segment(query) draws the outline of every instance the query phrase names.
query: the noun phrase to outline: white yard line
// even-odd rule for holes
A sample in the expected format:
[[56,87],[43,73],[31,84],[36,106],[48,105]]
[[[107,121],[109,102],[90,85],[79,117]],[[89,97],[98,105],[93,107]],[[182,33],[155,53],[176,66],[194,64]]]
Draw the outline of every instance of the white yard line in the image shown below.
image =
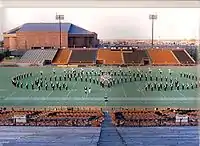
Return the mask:
[[160,93],[163,97],[165,100],[166,97],[161,90]]
[[138,87],[137,91],[143,94],[144,98],[145,96],[145,95],[143,91],[144,90],[140,90]]
[[197,93],[197,97],[200,97],[200,93],[197,91],[194,92]]
[[124,87],[122,82],[122,89],[125,96],[127,99],[127,97]]
[[176,91],[183,97],[185,97],[184,94],[183,94],[177,90]]
[[53,93],[53,89],[48,95],[47,97],[48,97]]
[[73,89],[77,83],[76,81],[73,85],[71,90],[68,91],[70,92],[68,92],[66,97],[69,97],[69,95],[72,91],[76,91],[77,90],[73,90]]
[[72,91],[69,91],[66,96],[67,98],[71,92]]

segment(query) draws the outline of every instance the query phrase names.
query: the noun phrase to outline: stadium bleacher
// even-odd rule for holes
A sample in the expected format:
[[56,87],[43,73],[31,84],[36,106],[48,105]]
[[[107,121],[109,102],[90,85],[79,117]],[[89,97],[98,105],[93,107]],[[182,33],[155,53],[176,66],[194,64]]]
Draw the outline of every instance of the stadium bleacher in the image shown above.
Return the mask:
[[128,52],[123,52],[123,55],[125,64],[133,64],[134,66],[134,64],[138,65],[142,63],[143,59],[149,59],[147,55],[146,50],[141,50],[137,49],[139,50],[134,50],[134,51],[130,53]]
[[66,49],[59,49],[53,60],[53,64],[56,65],[64,65],[68,64],[70,56],[71,56],[72,50]]
[[[87,109],[83,110],[47,110],[49,111],[41,110],[12,110],[0,111],[0,126],[88,126],[97,127],[101,126],[101,124],[103,120],[103,113],[98,109]],[[26,117],[25,122],[17,122],[16,117],[15,119],[16,115],[18,117],[24,116]]]
[[63,49],[55,50],[57,49],[52,49],[38,50],[40,49],[29,50],[24,54],[18,62],[20,64],[37,64],[42,65],[45,60],[47,60],[51,63],[55,65],[77,65],[81,64],[82,65],[86,65],[90,64],[91,65],[95,64],[116,65],[146,65],[151,63],[153,65],[191,65],[195,64],[195,62],[193,58],[188,54],[186,50],[182,49],[173,49],[175,50],[167,49],[147,49],[149,50],[141,49],[128,50],[123,51],[123,50],[100,49],[86,49],[82,48],[76,49],[72,49],[68,48],[70,49]]
[[150,49],[149,48],[148,53],[151,58],[153,66],[154,65],[179,65],[180,63],[176,57],[171,50],[167,49]]
[[184,50],[180,50],[176,49],[177,50],[173,50],[173,52],[178,59],[181,63],[181,64],[186,65],[190,65],[195,64],[195,62],[188,53]]
[[44,63],[45,60],[52,61],[58,50],[56,49],[49,49],[45,50],[41,49],[31,49],[33,50],[28,50],[22,57],[19,61],[18,63],[22,63],[35,64],[39,64],[39,65]]
[[176,122],[176,116],[178,113],[179,112],[171,109],[159,110],[132,110],[129,109],[125,110],[119,110],[113,111],[111,112],[112,122],[115,126],[132,126],[139,127],[143,126],[143,127],[162,126],[197,126],[198,124],[198,115],[199,111],[187,111],[186,110],[187,114],[184,114],[188,116],[188,122]]
[[103,64],[112,65],[119,65],[124,64],[123,58],[122,55],[122,51],[112,51],[109,49],[99,49],[97,55],[97,60],[102,61],[103,61]]
[[81,63],[86,64],[95,64],[96,62],[96,57],[97,51],[96,49],[82,50],[84,49],[80,50],[75,49],[77,50],[72,50],[72,52],[69,60],[69,64],[83,64]]

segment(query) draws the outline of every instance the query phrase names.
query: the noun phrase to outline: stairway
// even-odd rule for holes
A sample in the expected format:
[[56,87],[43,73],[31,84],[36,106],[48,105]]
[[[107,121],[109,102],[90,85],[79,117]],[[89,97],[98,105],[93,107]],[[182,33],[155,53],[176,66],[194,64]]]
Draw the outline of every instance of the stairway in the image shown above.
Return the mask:
[[127,145],[120,134],[117,130],[117,129],[112,123],[111,117],[110,116],[108,112],[104,112],[104,120],[101,126],[101,130],[99,140],[97,146],[125,146]]

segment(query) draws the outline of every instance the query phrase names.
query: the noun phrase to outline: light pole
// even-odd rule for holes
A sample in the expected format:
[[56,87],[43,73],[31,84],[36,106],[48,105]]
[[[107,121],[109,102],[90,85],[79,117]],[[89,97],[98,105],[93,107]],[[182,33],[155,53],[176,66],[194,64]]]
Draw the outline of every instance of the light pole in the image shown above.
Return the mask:
[[152,50],[153,48],[153,44],[154,46],[153,42],[154,32],[154,20],[157,20],[157,15],[155,14],[150,14],[149,17],[150,20],[152,20],[152,40],[151,45],[152,43]]
[[60,50],[61,48],[61,43],[62,45],[61,40],[61,20],[64,20],[64,15],[57,15],[56,13],[56,20],[59,20],[59,24],[60,34]]

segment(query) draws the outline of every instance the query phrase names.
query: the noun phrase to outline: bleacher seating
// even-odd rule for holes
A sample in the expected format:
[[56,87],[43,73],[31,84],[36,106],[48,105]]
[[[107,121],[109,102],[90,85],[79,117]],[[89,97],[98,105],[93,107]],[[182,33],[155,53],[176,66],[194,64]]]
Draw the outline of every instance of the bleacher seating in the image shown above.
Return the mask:
[[124,62],[122,56],[122,51],[112,51],[109,49],[99,49],[97,55],[97,60],[102,60],[103,62],[103,64],[112,65],[119,65],[124,64]]
[[47,50],[39,49],[31,49],[33,50],[28,50],[22,57],[19,61],[18,63],[36,64],[44,64],[42,63],[46,60],[52,61],[56,54],[58,50],[56,49],[45,49]]
[[64,65],[68,64],[69,59],[72,51],[68,49],[59,49],[55,57],[54,58],[53,62],[52,63],[56,65]]
[[[84,109],[80,110],[47,110],[49,111],[41,110],[20,110],[18,111],[16,110],[0,111],[0,126],[12,125],[12,126],[16,125],[17,126],[86,126],[99,127],[103,121],[103,113],[98,109]],[[26,122],[18,122],[17,123],[15,119],[12,118],[15,116],[26,116]]]
[[153,65],[179,65],[180,63],[176,57],[171,50],[167,49],[150,49],[149,48],[148,53],[151,58],[151,60]]
[[173,50],[174,55],[177,57],[181,64],[186,65],[187,65],[195,64],[195,62],[188,53],[184,50],[180,50],[176,49],[177,50]]
[[81,63],[88,64],[94,64],[96,63],[96,59],[97,51],[96,49],[90,49],[84,50],[86,49],[82,50],[78,49],[79,50],[72,50],[72,52],[69,60],[69,64],[83,64]]
[[194,111],[196,112],[190,111],[189,110],[187,114],[189,117],[189,121],[186,123],[182,123],[176,122],[176,114],[179,112],[170,109],[156,110],[132,110],[128,109],[126,110],[122,110],[112,111],[111,114],[112,119],[112,123],[117,126],[159,126],[181,126],[179,125],[186,126],[191,126],[198,125],[198,115],[199,111]]
[[142,50],[136,49],[132,52],[127,53],[129,52],[123,52],[123,55],[125,64],[137,64],[138,65],[142,63],[143,59],[148,59],[148,57],[146,51],[147,50]]

